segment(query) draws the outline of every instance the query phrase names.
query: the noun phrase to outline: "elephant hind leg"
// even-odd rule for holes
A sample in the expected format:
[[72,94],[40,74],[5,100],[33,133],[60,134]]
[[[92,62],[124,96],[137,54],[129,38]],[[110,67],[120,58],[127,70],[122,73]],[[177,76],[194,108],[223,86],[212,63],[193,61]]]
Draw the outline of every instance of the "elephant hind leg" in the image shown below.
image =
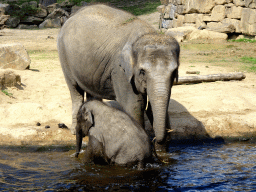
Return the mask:
[[65,76],[65,77],[68,87],[69,88],[72,102],[72,119],[71,132],[74,136],[76,134],[75,127],[76,129],[77,121],[77,116],[78,110],[79,110],[81,106],[84,101],[84,91],[79,87],[77,83],[66,75]]

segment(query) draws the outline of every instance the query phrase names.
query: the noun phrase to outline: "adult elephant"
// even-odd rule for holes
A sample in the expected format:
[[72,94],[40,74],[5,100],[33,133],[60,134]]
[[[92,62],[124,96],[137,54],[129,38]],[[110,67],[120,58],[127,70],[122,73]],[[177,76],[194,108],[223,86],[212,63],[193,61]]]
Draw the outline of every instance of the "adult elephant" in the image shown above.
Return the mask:
[[61,29],[58,38],[58,50],[61,64],[67,84],[71,93],[72,105],[72,125],[71,130],[74,134],[77,121],[76,116],[80,106],[84,100],[84,92],[86,92],[87,99],[93,98],[115,100],[120,104],[127,113],[144,127],[144,113],[147,103],[147,95],[149,100],[146,112],[153,126],[156,140],[159,144],[164,143],[166,136],[166,128],[170,127],[168,112],[168,108],[171,91],[174,79],[178,80],[179,54],[180,50],[179,45],[174,38],[157,33],[150,25],[127,12],[101,4],[96,4],[81,9],[73,16],[67,20]]

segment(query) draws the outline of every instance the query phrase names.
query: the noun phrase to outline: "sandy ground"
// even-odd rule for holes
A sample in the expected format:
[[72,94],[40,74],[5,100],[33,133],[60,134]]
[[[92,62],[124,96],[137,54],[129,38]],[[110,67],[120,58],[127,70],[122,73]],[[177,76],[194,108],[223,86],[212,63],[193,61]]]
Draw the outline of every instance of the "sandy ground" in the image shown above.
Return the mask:
[[[5,29],[0,31],[0,40],[1,44],[14,43],[22,43],[28,52],[31,58],[31,63],[30,70],[16,71],[21,77],[22,88],[9,88],[8,92],[12,94],[11,98],[0,91],[0,145],[24,145],[28,144],[32,145],[75,144],[75,136],[70,133],[68,129],[57,128],[59,123],[63,123],[69,127],[71,124],[71,102],[70,95],[60,65],[57,52],[56,40],[59,29],[29,30],[21,30]],[[169,109],[169,113],[173,130],[172,135],[175,139],[211,137],[221,136],[222,137],[229,137],[250,138],[255,135],[256,123],[256,74],[245,72],[247,78],[242,81],[217,82],[174,86],[172,90],[172,98]],[[185,76],[187,71],[195,70],[200,71],[200,75],[235,72],[236,71],[243,71],[240,66],[240,62],[228,60],[236,55],[249,55],[255,53],[256,49],[255,45],[242,44],[235,44],[224,42],[185,42],[181,44],[181,63],[179,72],[180,76]],[[159,15],[157,12],[153,14],[142,16],[141,17],[157,28]],[[47,124],[51,127],[46,129]],[[41,126],[35,125],[39,122]],[[227,60],[223,62],[223,57]]]

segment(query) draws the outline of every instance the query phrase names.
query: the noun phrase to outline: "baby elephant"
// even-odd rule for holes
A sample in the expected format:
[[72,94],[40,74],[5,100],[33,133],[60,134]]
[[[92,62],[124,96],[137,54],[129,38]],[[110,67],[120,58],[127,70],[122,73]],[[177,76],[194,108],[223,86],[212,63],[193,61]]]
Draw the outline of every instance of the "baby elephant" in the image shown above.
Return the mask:
[[134,120],[124,112],[115,108],[109,106],[98,100],[91,100],[83,104],[80,109],[77,116],[76,137],[77,144],[76,149],[76,158],[80,151],[83,137],[89,135],[89,140],[88,145],[85,150],[85,155],[84,159],[86,163],[92,162],[96,163],[126,165],[132,166],[133,165],[138,165],[138,169],[144,168],[145,164],[151,157],[151,147],[149,138],[144,129]]

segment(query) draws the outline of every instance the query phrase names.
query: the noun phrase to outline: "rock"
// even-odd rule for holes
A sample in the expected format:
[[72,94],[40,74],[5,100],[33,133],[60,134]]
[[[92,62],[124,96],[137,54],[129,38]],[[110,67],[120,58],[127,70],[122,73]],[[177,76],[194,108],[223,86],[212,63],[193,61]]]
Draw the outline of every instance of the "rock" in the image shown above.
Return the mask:
[[233,25],[235,28],[235,32],[237,33],[241,33],[242,32],[241,27],[241,21],[236,19],[232,19],[226,18],[223,20],[222,21],[223,24]]
[[4,4],[0,3],[0,16],[5,15],[6,10],[9,5],[10,4]]
[[196,22],[197,14],[193,13],[194,14],[186,14],[184,18],[184,23],[195,23]]
[[41,8],[37,11],[37,13],[33,15],[40,18],[45,18],[47,15],[47,9]]
[[210,31],[213,31],[223,33],[232,33],[236,31],[236,29],[233,24],[229,23],[213,22],[209,22],[208,24],[207,22],[207,27],[206,29]]
[[182,27],[184,22],[184,18],[186,18],[182,15],[178,15],[177,17],[176,26],[174,27]]
[[76,4],[72,1],[66,0],[64,2],[63,0],[60,4],[61,7],[64,8],[62,7],[69,8],[70,8]]
[[197,14],[196,21],[196,28],[202,28],[200,29],[205,28],[206,28],[206,24],[203,20],[203,16],[205,15],[201,14]]
[[157,7],[157,11],[162,14],[164,13],[165,9],[165,5],[161,5]]
[[197,30],[194,30],[188,35],[186,39],[189,40],[198,40],[202,39],[213,40],[226,40],[228,37],[228,35],[224,33],[221,33],[213,31],[209,31],[205,29],[204,30],[200,30],[196,29]]
[[233,0],[233,3],[237,6],[245,6],[245,0]]
[[69,13],[64,10],[60,8],[59,8],[57,9],[56,9],[45,18],[46,19],[52,19],[59,18],[63,16],[69,17]]
[[[244,3],[245,7],[247,7],[247,9],[252,2],[252,0],[245,0]],[[240,0],[236,0],[238,1]]]
[[236,39],[236,40],[240,39],[244,39],[246,37],[243,35],[239,35]]
[[48,125],[45,126],[46,130],[47,129],[51,127]]
[[169,4],[169,5],[165,7],[164,18],[166,19],[170,19],[168,18],[173,19],[175,18],[175,13],[177,8],[178,7],[172,4]]
[[249,35],[255,35],[256,31],[256,11],[255,9],[243,8],[242,12],[241,21],[241,27],[242,33]]
[[21,79],[20,75],[16,74],[13,70],[9,69],[0,69],[0,89],[6,89],[7,87],[20,86],[21,84]]
[[44,21],[42,20],[44,19],[33,16],[29,16],[27,17],[23,18],[25,19],[21,19],[21,23],[32,24],[38,25]]
[[61,6],[59,4],[55,3],[56,4],[52,4],[48,6],[47,5],[47,9],[48,13],[52,13],[55,9],[61,8]]
[[20,29],[36,29],[39,27],[36,25],[29,25],[23,24],[19,24],[17,28]]
[[185,14],[185,12],[184,5],[177,5],[177,12],[176,10],[177,14]]
[[4,69],[9,68],[15,69],[22,70],[29,68],[31,61],[29,57],[27,52],[22,44],[16,43],[14,44],[0,44],[0,68]]
[[33,7],[36,8],[38,7],[38,3],[35,1],[30,1],[28,4]]
[[215,3],[218,5],[222,5],[227,3],[227,1],[225,0],[215,0]]
[[227,17],[233,19],[241,19],[242,12],[243,8],[241,7],[232,6],[230,11],[231,12],[227,14]]
[[185,4],[184,8],[186,13],[210,13],[212,9],[215,5],[215,1],[213,0],[201,1],[203,0],[186,0],[185,3]]
[[39,4],[40,4],[46,7],[52,5],[52,4],[56,4],[57,2],[57,0],[39,0]]
[[0,31],[3,27],[4,29],[5,24],[10,17],[9,15],[4,15],[0,16]]
[[37,121],[36,126],[41,126],[41,124],[42,123],[38,122]]
[[6,21],[6,25],[11,28],[16,28],[20,22],[20,18],[18,17],[11,17]]
[[197,29],[194,27],[180,27],[176,28],[168,29],[166,33],[164,34],[169,35],[173,37],[179,42],[185,41],[183,40],[187,38],[186,37],[193,31]]
[[214,7],[212,11],[211,17],[211,21],[220,21],[224,19],[225,17],[225,6],[221,5],[218,5]]
[[68,129],[68,127],[63,123],[59,123],[58,126],[60,128]]
[[39,25],[40,30],[42,28],[60,28],[61,26],[61,18],[58,18],[54,19],[47,19],[42,23]]

